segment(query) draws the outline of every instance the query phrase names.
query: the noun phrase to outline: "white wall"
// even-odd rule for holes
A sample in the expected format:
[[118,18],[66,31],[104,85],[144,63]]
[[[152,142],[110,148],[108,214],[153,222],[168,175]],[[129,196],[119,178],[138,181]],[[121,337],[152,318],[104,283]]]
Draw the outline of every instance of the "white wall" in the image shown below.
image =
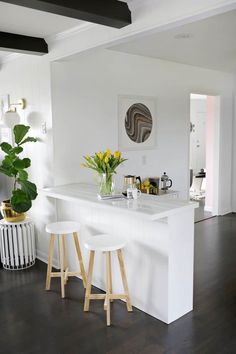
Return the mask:
[[[59,184],[80,181],[93,181],[93,173],[80,167],[82,156],[104,148],[118,149],[117,95],[122,94],[149,96],[156,96],[158,101],[157,126],[157,145],[156,150],[124,152],[129,160],[119,172],[120,177],[126,173],[141,174],[142,176],[159,175],[165,170],[173,180],[175,189],[180,190],[182,198],[187,198],[189,183],[189,129],[190,101],[189,96],[191,92],[204,94],[221,95],[220,147],[221,171],[220,180],[224,188],[220,190],[220,215],[231,211],[231,166],[232,144],[231,134],[232,128],[232,77],[228,74],[160,60],[103,50],[78,57],[75,62],[52,63],[53,129],[54,133],[55,165],[55,183]],[[146,155],[147,165],[141,164]]]
[[[188,186],[189,138],[189,116],[190,108],[189,93],[221,94],[221,142],[220,146],[221,162],[220,168],[222,185],[221,196],[222,214],[231,210],[231,157],[232,81],[230,75],[174,63],[108,51],[102,51],[81,56],[76,62],[52,63],[52,83],[50,77],[50,66],[45,58],[25,56],[4,64],[0,72],[0,94],[10,93],[12,103],[22,97],[28,101],[27,109],[21,112],[22,122],[32,126],[32,135],[38,136],[41,141],[36,144],[28,144],[26,153],[32,158],[31,179],[37,184],[39,191],[43,186],[80,181],[93,181],[93,173],[80,167],[82,155],[106,148],[117,149],[118,140],[117,103],[117,94],[144,95],[156,96],[158,104],[157,125],[157,146],[154,151],[124,152],[130,161],[119,171],[119,179],[127,172],[144,175],[160,175],[165,169],[174,182],[174,188],[181,191],[183,197],[187,196]],[[45,259],[48,248],[48,238],[44,231],[45,223],[56,220],[56,210],[55,203],[39,195],[29,214],[36,223],[38,256]],[[42,134],[41,127],[42,122],[47,122],[47,135]],[[143,156],[147,157],[147,165],[142,164]],[[51,102],[53,110],[53,121],[51,113]],[[51,83],[52,85],[52,103],[51,100]]]
[[[25,98],[27,102],[27,107],[25,111],[18,110],[21,117],[21,123],[29,125],[32,127],[30,134],[39,138],[41,140],[35,144],[31,143],[25,145],[26,153],[32,160],[32,166],[30,169],[30,179],[37,184],[38,190],[45,186],[53,185],[53,154],[52,131],[51,99],[50,84],[50,65],[45,58],[28,56],[22,56],[15,60],[4,64],[0,71],[0,90],[1,94],[10,94],[10,102],[16,102],[20,98]],[[37,232],[37,241],[38,255],[44,258],[47,253],[47,237],[44,230],[46,223],[55,219],[55,207],[54,203],[39,195],[33,203],[33,207],[28,213],[35,223]],[[47,135],[42,134],[41,126],[43,122],[46,122],[47,128]]]

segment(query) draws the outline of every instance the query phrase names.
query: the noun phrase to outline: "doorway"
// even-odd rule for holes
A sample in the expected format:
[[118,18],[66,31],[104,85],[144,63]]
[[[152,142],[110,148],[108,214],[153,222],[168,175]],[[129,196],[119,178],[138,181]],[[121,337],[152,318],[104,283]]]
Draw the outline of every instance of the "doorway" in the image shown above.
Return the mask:
[[218,187],[219,163],[218,142],[219,108],[220,100],[219,96],[211,96],[200,94],[196,94],[192,93],[190,96],[190,199],[199,202],[199,208],[195,209],[195,223],[212,217],[218,215]]

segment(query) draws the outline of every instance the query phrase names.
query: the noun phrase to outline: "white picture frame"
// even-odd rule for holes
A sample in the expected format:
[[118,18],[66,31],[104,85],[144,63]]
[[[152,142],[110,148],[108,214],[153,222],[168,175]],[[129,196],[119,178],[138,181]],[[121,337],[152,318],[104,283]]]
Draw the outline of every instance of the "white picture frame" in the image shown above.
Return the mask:
[[[157,136],[157,98],[152,96],[120,95],[118,97],[118,144],[119,150],[151,150],[156,147],[157,139],[156,134]],[[125,121],[128,110],[135,105],[143,105],[147,108],[151,115],[152,125],[150,129],[149,136],[145,141],[137,142],[132,140],[129,136],[126,129],[125,125]]]

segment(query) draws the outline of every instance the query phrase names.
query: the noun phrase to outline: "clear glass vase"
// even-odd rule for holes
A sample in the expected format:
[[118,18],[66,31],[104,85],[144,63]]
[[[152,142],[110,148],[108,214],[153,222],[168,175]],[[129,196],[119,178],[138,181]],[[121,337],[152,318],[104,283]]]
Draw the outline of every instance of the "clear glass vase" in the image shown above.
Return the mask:
[[100,174],[100,178],[99,193],[101,196],[108,195],[112,195],[113,191],[114,193],[114,189],[113,174],[111,173],[103,173],[105,174]]

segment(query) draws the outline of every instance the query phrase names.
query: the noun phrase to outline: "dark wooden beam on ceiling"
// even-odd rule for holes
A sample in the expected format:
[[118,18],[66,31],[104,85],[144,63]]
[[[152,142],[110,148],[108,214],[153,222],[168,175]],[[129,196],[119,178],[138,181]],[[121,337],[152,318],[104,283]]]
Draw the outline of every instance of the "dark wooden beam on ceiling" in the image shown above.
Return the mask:
[[105,25],[112,27],[120,28],[131,24],[131,13],[126,3],[116,0],[3,0],[2,2],[21,6],[42,11],[77,19],[95,23]]
[[8,51],[24,53],[38,55],[42,55],[48,53],[48,46],[44,39],[40,38],[33,37],[4,32],[0,32],[0,50],[4,50]]

